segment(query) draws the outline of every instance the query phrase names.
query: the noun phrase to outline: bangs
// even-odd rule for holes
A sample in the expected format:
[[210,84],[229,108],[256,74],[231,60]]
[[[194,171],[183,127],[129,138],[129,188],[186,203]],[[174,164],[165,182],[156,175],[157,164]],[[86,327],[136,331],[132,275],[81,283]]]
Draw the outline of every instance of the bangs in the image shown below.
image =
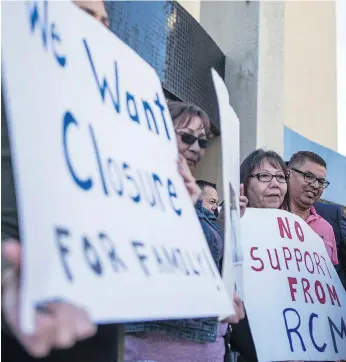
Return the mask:
[[271,156],[267,156],[262,160],[261,164],[263,164],[265,160],[273,167],[277,169],[281,169],[282,171],[282,172],[286,173],[287,167],[286,169],[286,164],[285,166],[284,164],[285,168],[283,168],[283,165],[277,157]]
[[251,172],[257,167],[259,166],[263,166],[264,162],[266,161],[273,167],[277,169],[282,171],[285,174],[287,174],[287,167],[286,165],[280,156],[274,152],[270,151],[261,151],[263,152],[258,152],[256,156],[252,159]]
[[211,138],[211,130],[210,121],[208,115],[200,108],[196,106],[191,104],[187,104],[183,102],[169,102],[168,106],[172,119],[175,130],[176,129],[187,127],[196,116],[201,119],[202,123],[198,130],[199,130],[204,128],[206,133],[207,138]]

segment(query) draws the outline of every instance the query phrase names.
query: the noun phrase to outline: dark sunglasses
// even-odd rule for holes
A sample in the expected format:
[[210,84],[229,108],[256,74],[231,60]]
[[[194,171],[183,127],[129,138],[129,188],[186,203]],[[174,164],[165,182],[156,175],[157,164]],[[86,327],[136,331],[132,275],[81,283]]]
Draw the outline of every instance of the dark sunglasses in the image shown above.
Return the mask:
[[187,133],[177,133],[181,136],[181,140],[186,144],[191,145],[195,143],[197,139],[200,148],[205,149],[209,146],[210,142],[208,139],[203,138],[199,138],[191,134]]

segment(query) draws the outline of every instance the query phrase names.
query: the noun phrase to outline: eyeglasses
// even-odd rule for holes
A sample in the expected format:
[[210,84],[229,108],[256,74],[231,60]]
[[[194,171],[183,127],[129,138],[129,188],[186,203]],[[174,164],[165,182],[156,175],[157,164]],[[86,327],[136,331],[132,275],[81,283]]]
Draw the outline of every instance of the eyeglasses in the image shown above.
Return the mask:
[[274,175],[266,172],[261,172],[259,173],[250,175],[250,177],[257,177],[257,179],[261,182],[271,182],[274,177],[275,177],[278,182],[281,183],[287,183],[288,177],[284,174],[278,174]]
[[330,184],[331,183],[323,178],[319,178],[317,177],[313,174],[309,172],[303,172],[297,169],[293,168],[290,169],[304,176],[305,181],[310,184],[314,183],[317,180],[319,188],[326,189]]
[[191,145],[195,143],[197,139],[200,148],[205,149],[209,146],[210,142],[208,139],[204,138],[199,138],[191,134],[187,133],[183,133],[176,132],[181,136],[181,140],[186,144]]

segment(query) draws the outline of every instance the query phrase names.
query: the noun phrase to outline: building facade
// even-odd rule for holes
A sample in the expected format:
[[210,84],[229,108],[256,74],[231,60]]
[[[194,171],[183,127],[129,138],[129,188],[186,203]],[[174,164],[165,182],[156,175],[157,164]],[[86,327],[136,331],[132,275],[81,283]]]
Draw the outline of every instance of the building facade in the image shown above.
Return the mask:
[[324,157],[328,165],[328,178],[332,183],[324,194],[326,200],[346,206],[346,157],[340,153],[345,151],[346,125],[345,111],[346,101],[341,99],[346,93],[345,69],[342,60],[346,58],[346,45],[340,46],[343,22],[341,13],[346,11],[344,0],[328,1],[264,1],[240,0],[236,1],[204,1],[106,2],[113,31],[134,49],[155,68],[159,75],[167,97],[196,103],[208,112],[212,120],[214,137],[202,164],[196,171],[196,177],[217,183],[221,187],[221,157],[217,104],[209,70],[213,66],[224,79],[230,95],[230,101],[240,121],[240,153],[242,159],[255,149],[261,147],[275,150],[287,160],[296,150],[312,150]]

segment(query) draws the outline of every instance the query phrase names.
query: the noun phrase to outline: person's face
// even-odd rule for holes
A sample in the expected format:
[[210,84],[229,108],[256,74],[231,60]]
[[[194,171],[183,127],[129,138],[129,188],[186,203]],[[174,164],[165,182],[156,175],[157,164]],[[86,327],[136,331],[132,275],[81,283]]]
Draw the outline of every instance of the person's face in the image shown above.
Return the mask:
[[327,178],[326,177],[326,168],[318,164],[308,160],[301,166],[293,167],[290,171],[290,178],[289,183],[290,197],[293,203],[299,207],[303,209],[309,209],[316,202],[320,199],[324,189],[319,187],[317,179],[313,184],[306,181],[304,175],[298,172],[293,170],[294,168],[304,173],[308,173],[315,177],[323,179]]
[[104,1],[100,0],[82,1],[84,0],[73,0],[74,3],[80,8],[95,18],[107,27],[109,27],[109,21],[106,10],[105,11]]
[[202,198],[202,206],[212,212],[215,212],[216,208],[217,210],[218,200],[218,194],[216,190],[212,187],[208,186],[206,186],[203,191],[201,198]]
[[190,134],[200,139],[206,139],[206,132],[202,121],[198,116],[192,118],[188,125],[176,129],[178,148],[179,153],[184,156],[187,161],[189,167],[192,173],[194,171],[197,164],[205,152],[205,149],[201,148],[197,139],[193,144],[188,144],[183,141],[182,136],[185,133]]
[[[278,209],[282,204],[285,196],[287,192],[287,182],[279,182],[275,176],[270,182],[261,181],[256,177],[250,177],[247,191],[249,203],[249,207],[260,208],[273,208]],[[265,158],[261,165],[256,166],[252,172],[252,175],[261,174],[261,178],[265,179],[268,178],[269,174],[276,175],[281,181],[285,181],[285,175],[283,171],[279,166],[275,167],[268,162]]]

